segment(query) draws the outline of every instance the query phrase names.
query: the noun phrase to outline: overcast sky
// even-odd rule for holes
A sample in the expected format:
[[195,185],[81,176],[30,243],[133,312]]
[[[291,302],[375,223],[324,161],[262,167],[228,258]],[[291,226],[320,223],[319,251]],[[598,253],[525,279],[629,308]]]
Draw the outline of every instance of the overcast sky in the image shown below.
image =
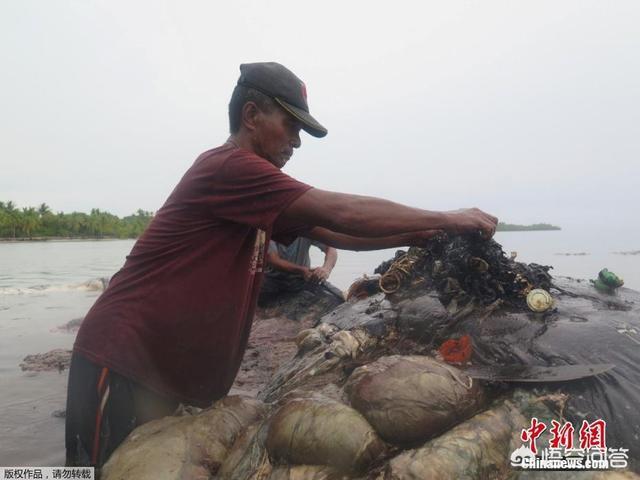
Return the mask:
[[323,140],[302,134],[302,145],[284,171],[322,189],[380,196],[419,207],[438,210],[478,206],[511,223],[547,221],[563,225],[637,222],[640,172],[640,1],[539,1],[342,2],[260,1],[61,1],[3,0],[0,4],[0,201],[14,200],[20,207],[48,203],[54,211],[89,211],[93,206],[123,216],[139,208],[156,211],[200,152],[223,143],[228,134],[227,105],[242,62],[278,60],[306,81],[311,113],[330,130]]

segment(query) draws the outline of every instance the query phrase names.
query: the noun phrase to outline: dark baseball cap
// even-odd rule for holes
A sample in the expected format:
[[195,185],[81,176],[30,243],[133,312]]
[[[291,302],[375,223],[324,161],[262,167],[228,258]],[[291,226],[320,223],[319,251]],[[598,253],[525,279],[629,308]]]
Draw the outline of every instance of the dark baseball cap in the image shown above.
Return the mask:
[[292,72],[282,65],[274,62],[263,62],[259,63],[240,64],[241,75],[238,81],[238,85],[254,89],[272,98],[285,110],[295,118],[300,121],[304,130],[311,135],[317,137],[323,137],[328,133],[327,129],[312,117],[309,111],[306,88],[305,84]]

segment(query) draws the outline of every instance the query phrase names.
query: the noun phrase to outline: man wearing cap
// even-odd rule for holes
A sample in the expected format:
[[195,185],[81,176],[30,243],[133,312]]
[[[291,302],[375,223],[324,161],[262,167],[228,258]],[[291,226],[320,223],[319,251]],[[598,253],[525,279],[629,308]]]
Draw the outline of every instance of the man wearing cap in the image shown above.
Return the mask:
[[171,414],[179,402],[204,407],[227,394],[234,380],[247,343],[262,277],[266,247],[271,239],[287,244],[301,234],[336,248],[362,250],[421,244],[439,230],[454,233],[482,231],[488,237],[494,234],[497,219],[477,209],[437,212],[418,209],[375,198],[323,191],[297,181],[280,171],[300,145],[300,128],[316,137],[324,137],[328,131],[309,114],[305,84],[285,67],[276,63],[241,64],[241,74],[229,104],[230,136],[225,144],[201,154],[176,186],[107,287],[86,316],[75,341],[69,376],[66,422],[67,465],[101,465],[135,427],[147,421]]

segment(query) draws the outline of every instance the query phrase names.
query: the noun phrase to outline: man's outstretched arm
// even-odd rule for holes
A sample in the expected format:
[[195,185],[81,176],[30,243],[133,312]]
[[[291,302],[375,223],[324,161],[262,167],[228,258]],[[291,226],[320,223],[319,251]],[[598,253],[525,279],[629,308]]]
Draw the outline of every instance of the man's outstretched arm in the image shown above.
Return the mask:
[[322,227],[331,231],[357,237],[387,237],[410,232],[440,230],[454,234],[481,231],[488,238],[494,234],[497,222],[497,218],[475,208],[444,212],[429,211],[410,207],[379,198],[331,192],[313,188],[306,192],[293,202],[282,214],[287,221]]

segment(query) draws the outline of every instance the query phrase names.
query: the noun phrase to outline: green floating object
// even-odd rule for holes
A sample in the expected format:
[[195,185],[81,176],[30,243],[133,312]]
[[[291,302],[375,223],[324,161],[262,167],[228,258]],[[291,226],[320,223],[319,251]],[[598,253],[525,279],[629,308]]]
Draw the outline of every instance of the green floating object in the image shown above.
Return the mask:
[[612,293],[618,288],[624,284],[624,280],[618,276],[614,273],[605,268],[600,271],[596,280],[591,280],[591,282],[597,290],[606,293]]

